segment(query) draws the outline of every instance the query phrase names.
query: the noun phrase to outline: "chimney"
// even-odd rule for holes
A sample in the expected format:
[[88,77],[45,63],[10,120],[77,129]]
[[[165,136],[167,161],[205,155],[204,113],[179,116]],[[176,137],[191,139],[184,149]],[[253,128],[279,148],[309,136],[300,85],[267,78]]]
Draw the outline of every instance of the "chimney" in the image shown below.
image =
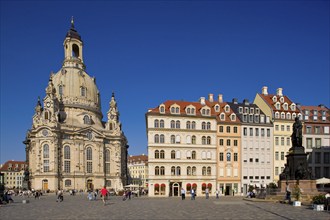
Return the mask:
[[279,96],[283,96],[282,90],[284,90],[282,88],[278,88],[277,91],[277,95]]
[[262,88],[262,94],[264,95],[268,95],[268,90],[267,92],[268,88],[269,87],[265,86],[263,87]]
[[296,106],[299,108],[301,108],[301,104],[300,103],[296,103]]
[[205,105],[205,97],[201,97],[200,99],[200,103],[201,105]]
[[324,104],[320,104],[318,105],[320,108],[324,108],[326,106]]
[[244,105],[249,105],[249,100],[248,99],[244,99],[243,101]]
[[209,102],[213,102],[214,101],[213,98],[213,94],[209,94],[208,98],[209,96],[208,100],[209,98]]
[[238,99],[237,98],[233,98],[232,101],[233,104],[238,104]]
[[224,95],[220,94],[218,96],[218,101],[219,103],[223,103],[223,96]]

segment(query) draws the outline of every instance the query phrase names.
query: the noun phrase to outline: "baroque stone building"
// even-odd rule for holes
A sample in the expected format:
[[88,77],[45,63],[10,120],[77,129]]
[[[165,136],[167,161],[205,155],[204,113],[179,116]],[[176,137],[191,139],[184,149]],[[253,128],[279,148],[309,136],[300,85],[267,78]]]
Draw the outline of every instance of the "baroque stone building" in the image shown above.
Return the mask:
[[127,182],[127,140],[122,130],[118,109],[114,94],[111,99],[106,122],[102,121],[100,94],[96,84],[96,80],[87,73],[83,57],[83,42],[75,27],[72,19],[71,27],[67,33],[63,43],[64,51],[64,60],[61,69],[56,73],[51,73],[43,100],[38,100],[33,117],[32,127],[28,131],[24,143],[26,147],[26,157],[29,167],[30,187],[35,189],[54,190],[59,188],[84,190],[96,188],[100,188],[105,185],[116,190],[122,189]]

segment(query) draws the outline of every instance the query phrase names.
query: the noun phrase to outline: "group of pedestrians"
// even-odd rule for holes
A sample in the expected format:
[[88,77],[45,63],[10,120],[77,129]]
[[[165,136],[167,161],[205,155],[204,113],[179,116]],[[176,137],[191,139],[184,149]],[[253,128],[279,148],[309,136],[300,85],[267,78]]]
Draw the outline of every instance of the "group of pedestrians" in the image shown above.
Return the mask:
[[[191,198],[191,200],[195,200],[196,196],[196,189],[192,188],[191,188],[190,192]],[[182,200],[185,200],[186,196],[186,190],[183,188],[181,188],[181,196]],[[208,199],[209,199],[209,195],[210,191],[209,188],[206,188],[205,191],[205,198]],[[216,198],[217,199],[219,199],[219,196],[220,194],[218,189],[217,188],[215,192]]]

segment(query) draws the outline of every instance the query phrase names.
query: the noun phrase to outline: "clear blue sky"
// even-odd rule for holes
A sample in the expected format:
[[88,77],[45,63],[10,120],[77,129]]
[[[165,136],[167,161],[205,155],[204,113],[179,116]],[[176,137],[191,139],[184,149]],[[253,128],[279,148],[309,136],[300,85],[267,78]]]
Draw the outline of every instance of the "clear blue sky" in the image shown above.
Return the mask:
[[23,142],[27,129],[31,128],[34,111],[38,96],[44,97],[49,76],[51,71],[57,72],[61,67],[64,56],[62,45],[65,35],[69,28],[71,16],[75,17],[75,25],[84,42],[84,60],[89,74],[96,77],[102,101],[102,109],[104,116],[108,109],[112,91],[115,91],[124,131],[129,141],[129,154],[147,153],[147,145],[145,117],[148,108],[152,108],[167,100],[179,100],[196,101],[202,96],[223,94],[225,101],[231,101],[234,97],[242,101],[245,97],[252,101],[263,86],[268,86],[269,93],[275,93],[277,88],[282,87],[284,94],[289,96],[294,102],[306,105],[317,105],[321,103],[329,106],[329,1],[111,1],[1,1],[1,133],[0,164],[10,159],[25,160],[25,152]]

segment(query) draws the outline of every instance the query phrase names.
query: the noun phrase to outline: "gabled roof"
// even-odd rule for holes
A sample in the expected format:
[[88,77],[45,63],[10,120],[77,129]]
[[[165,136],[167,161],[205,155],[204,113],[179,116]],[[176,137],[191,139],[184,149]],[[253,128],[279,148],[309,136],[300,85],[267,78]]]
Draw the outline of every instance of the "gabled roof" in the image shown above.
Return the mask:
[[[296,107],[295,111],[292,111],[290,107],[294,102],[292,102],[289,98],[289,97],[283,95],[283,96],[276,95],[272,94],[264,95],[266,94],[259,94],[267,104],[271,107],[273,111],[289,112],[294,113],[292,112],[299,113],[299,109]],[[281,109],[277,110],[274,103],[280,102],[281,106],[285,103],[289,104],[288,105],[288,110],[286,110],[281,107]],[[282,96],[284,99],[283,103],[279,101]],[[277,99],[277,101],[275,102],[273,100],[274,95]]]

